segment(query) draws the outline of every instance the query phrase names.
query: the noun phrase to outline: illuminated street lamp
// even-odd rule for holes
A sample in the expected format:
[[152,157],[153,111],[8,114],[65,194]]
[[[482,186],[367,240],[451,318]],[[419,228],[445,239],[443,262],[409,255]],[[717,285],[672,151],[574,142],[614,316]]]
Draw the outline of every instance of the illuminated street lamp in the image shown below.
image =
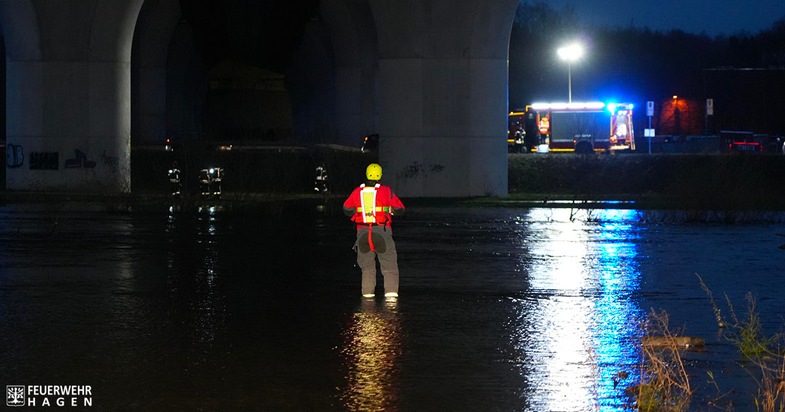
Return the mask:
[[571,65],[573,61],[576,61],[582,57],[583,53],[583,49],[578,43],[573,43],[573,44],[559,48],[557,51],[557,53],[561,59],[567,62],[568,70],[568,94],[569,96],[568,103],[572,103],[571,80]]

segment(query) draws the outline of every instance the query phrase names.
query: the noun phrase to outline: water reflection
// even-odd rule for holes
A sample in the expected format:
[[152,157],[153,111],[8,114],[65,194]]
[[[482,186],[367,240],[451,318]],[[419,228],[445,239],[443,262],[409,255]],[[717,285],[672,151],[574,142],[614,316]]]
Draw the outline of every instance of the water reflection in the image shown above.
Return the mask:
[[[97,394],[96,407],[102,410],[126,410],[131,405],[144,410],[458,410],[557,411],[624,410],[623,388],[637,380],[635,341],[642,333],[637,322],[651,306],[669,311],[672,325],[685,325],[693,336],[715,339],[705,352],[693,355],[695,382],[705,384],[705,370],[716,372],[721,390],[734,390],[733,401],[748,408],[757,388],[732,345],[720,342],[709,302],[693,277],[698,270],[717,294],[728,292],[735,302],[749,290],[757,294],[771,334],[781,326],[785,277],[775,276],[785,264],[778,227],[767,225],[652,224],[627,209],[571,213],[570,209],[413,209],[399,225],[403,295],[397,307],[380,300],[361,303],[356,294],[359,280],[350,246],[354,236],[343,217],[308,219],[298,214],[284,219],[214,210],[127,215],[121,214],[4,212],[0,207],[0,373],[8,383],[92,384]],[[620,371],[631,375],[616,386]]]
[[633,341],[641,335],[639,320],[642,312],[632,296],[640,287],[640,274],[636,257],[637,253],[636,240],[639,236],[631,222],[635,217],[635,211],[621,210],[584,211],[577,215],[569,209],[531,209],[525,220],[530,222],[527,244],[530,260],[527,268],[530,285],[529,295],[517,300],[517,328],[512,337],[514,346],[522,353],[521,373],[526,381],[528,410],[573,411],[619,409],[624,407],[623,387],[635,378],[638,355]]
[[639,354],[635,342],[642,334],[642,323],[645,313],[634,299],[635,292],[639,291],[641,275],[640,271],[637,246],[640,236],[632,224],[637,212],[630,210],[603,210],[598,213],[596,224],[598,241],[594,243],[596,251],[596,258],[588,267],[600,275],[598,281],[598,296],[595,305],[594,327],[601,333],[594,333],[594,351],[598,367],[598,384],[596,388],[598,397],[602,406],[622,407],[619,390],[639,380],[639,370],[636,366],[639,361]]
[[168,235],[167,244],[167,282],[172,301],[189,300],[187,304],[177,306],[188,308],[187,313],[183,313],[190,330],[192,350],[188,354],[192,362],[197,364],[205,362],[214,346],[217,338],[217,334],[224,326],[226,315],[226,300],[225,293],[219,289],[218,283],[223,273],[220,239],[221,231],[226,225],[221,222],[221,210],[214,207],[200,208],[195,215],[184,213],[174,208],[170,208],[166,220],[165,231]]
[[400,316],[395,299],[381,302],[366,299],[362,303],[360,310],[354,313],[343,332],[342,362],[346,379],[345,387],[341,389],[340,398],[343,408],[352,411],[374,411],[397,410],[399,406],[398,388],[400,384],[400,372],[399,359],[402,349],[401,340],[402,336]]
[[216,291],[216,278],[220,272],[220,265],[218,245],[217,212],[214,207],[199,210],[196,241],[200,247],[196,251],[201,254],[201,261],[196,270],[196,289],[195,326],[196,340],[205,352],[215,344],[216,332],[220,325],[222,314],[221,294]]

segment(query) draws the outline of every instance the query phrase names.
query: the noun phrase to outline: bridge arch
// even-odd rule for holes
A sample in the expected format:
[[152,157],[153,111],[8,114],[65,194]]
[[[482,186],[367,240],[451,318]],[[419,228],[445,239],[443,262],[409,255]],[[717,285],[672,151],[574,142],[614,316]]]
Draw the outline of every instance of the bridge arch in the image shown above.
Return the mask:
[[12,190],[57,191],[71,191],[112,194],[130,192],[130,64],[131,40],[136,19],[142,0],[96,0],[91,2],[46,0],[15,0],[0,2],[0,19],[6,40],[7,110],[6,143],[23,149],[26,165],[6,169],[6,187]]
[[[366,132],[380,133],[380,159],[385,167],[385,179],[404,196],[457,196],[506,195],[507,189],[506,125],[509,35],[518,0],[321,0],[322,15],[333,51],[334,97],[319,96],[323,105],[334,105],[334,128],[326,128],[351,145]],[[141,141],[161,139],[167,128],[166,64],[171,37],[182,15],[179,0],[0,0],[0,18],[7,45],[7,143],[23,147],[28,166],[7,169],[7,189],[16,190],[71,191],[109,193],[130,193],[130,150],[131,128]],[[132,88],[132,70],[138,75]]]

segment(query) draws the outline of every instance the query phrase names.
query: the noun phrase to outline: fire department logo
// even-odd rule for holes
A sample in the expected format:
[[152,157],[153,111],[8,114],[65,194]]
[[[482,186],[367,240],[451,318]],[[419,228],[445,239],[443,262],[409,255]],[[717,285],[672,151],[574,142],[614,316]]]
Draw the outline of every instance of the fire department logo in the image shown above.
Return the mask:
[[6,385],[6,405],[11,407],[18,406],[25,406],[25,385]]

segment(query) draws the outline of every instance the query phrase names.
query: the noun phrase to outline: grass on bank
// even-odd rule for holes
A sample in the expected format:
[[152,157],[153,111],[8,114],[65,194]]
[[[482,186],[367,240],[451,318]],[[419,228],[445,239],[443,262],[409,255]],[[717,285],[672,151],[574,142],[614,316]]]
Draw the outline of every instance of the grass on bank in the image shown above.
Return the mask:
[[[732,303],[726,294],[729,319],[725,319],[715,301],[712,292],[700,275],[696,274],[701,286],[708,296],[719,328],[725,338],[736,347],[742,359],[742,364],[756,384],[757,393],[751,395],[750,403],[760,412],[785,412],[785,335],[778,333],[768,336],[764,334],[756,303],[751,293],[746,294],[747,311],[743,318],[737,315]],[[694,393],[681,352],[686,349],[677,339],[677,333],[672,332],[668,324],[668,315],[664,312],[658,313],[651,311],[645,329],[647,336],[658,336],[659,345],[651,345],[642,340],[641,347],[642,355],[640,381],[626,388],[635,400],[631,408],[641,411],[657,411],[678,412],[690,410]],[[710,383],[719,388],[713,371],[706,371]],[[722,395],[710,401],[708,407],[719,408]],[[734,405],[728,404],[725,410],[734,410]],[[738,405],[744,410],[749,410],[743,405]]]
[[700,276],[696,274],[703,289],[709,295],[719,327],[726,331],[724,335],[737,349],[747,363],[752,366],[748,370],[752,379],[756,382],[758,391],[753,400],[757,411],[770,412],[785,412],[785,335],[781,333],[775,333],[769,336],[764,333],[756,301],[751,292],[744,295],[747,307],[745,317],[738,316],[730,299],[725,295],[729,313],[730,323],[721,316],[721,311],[716,305],[708,287]]
[[[584,155],[563,153],[539,154],[508,154],[508,195],[500,197],[480,197],[468,199],[446,199],[468,205],[537,202],[633,200],[639,208],[728,209],[780,210],[785,202],[785,193],[780,184],[785,176],[785,155],[675,154],[590,154]],[[132,152],[132,190],[140,194],[159,194],[167,191],[167,171],[176,160],[182,172],[186,190],[193,189],[200,169],[218,165],[225,169],[224,190],[228,193],[312,193],[316,166],[326,166],[331,191],[339,197],[347,195],[363,180],[367,163],[379,161],[378,154],[322,146],[284,152],[231,150],[218,152],[193,145],[180,147],[173,152],[136,150]],[[394,175],[396,171],[386,168],[385,175]]]
[[654,336],[658,337],[656,345],[645,339],[641,341],[642,360],[641,365],[640,382],[631,388],[628,392],[632,393],[636,401],[635,406],[637,410],[646,412],[661,411],[688,411],[693,395],[693,389],[681,353],[685,348],[677,342],[677,334],[671,331],[668,324],[668,314],[663,311],[659,313],[652,311],[644,328],[648,336]]

